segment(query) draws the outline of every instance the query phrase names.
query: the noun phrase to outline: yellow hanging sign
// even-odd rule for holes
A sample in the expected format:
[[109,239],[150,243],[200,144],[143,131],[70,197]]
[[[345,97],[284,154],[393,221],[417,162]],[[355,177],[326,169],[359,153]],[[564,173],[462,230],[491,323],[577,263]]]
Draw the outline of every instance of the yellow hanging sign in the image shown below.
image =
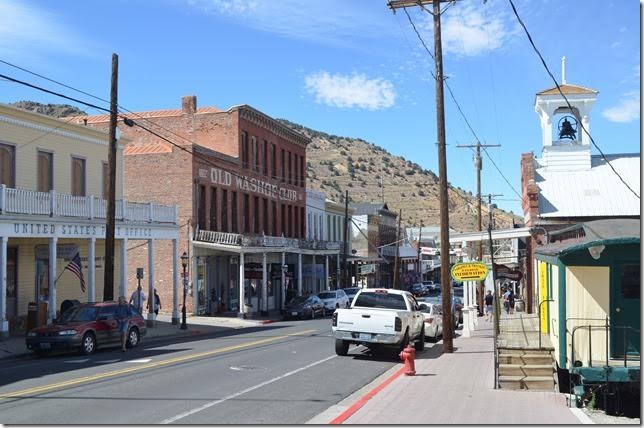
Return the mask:
[[485,279],[488,274],[488,270],[487,266],[483,263],[479,262],[468,262],[466,263],[458,263],[453,266],[451,270],[451,275],[454,280],[462,282],[463,281],[481,281]]
[[[547,271],[547,263],[540,261],[538,262],[539,278],[539,304],[549,298],[547,292],[548,289],[547,278],[548,278]],[[548,303],[544,303],[541,307],[540,320],[541,326],[541,330],[544,334],[548,332],[548,321],[549,317],[548,310]]]

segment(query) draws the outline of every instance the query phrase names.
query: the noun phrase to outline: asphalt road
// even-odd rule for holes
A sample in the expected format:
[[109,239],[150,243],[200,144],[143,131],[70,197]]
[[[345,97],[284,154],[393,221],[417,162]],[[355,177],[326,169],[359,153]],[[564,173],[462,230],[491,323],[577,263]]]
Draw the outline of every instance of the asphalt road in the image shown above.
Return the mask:
[[352,347],[348,357],[335,356],[330,318],[314,320],[279,322],[251,329],[235,330],[206,337],[197,336],[177,342],[156,342],[146,344],[145,337],[138,348],[122,353],[116,348],[100,350],[90,357],[67,354],[20,361],[0,362],[0,424],[146,424],[176,423],[193,424],[302,424],[353,393],[399,362],[394,351],[376,356],[370,355],[362,348]]

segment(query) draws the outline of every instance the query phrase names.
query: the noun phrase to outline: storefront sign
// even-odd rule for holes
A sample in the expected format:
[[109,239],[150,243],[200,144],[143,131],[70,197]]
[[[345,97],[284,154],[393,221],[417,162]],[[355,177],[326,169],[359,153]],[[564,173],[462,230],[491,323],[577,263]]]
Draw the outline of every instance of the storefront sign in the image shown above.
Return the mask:
[[[49,238],[56,237],[61,239],[66,238],[90,238],[105,239],[106,229],[105,224],[100,222],[94,223],[72,223],[56,221],[39,222],[37,221],[27,221],[23,222],[14,222],[0,223],[0,235],[11,237],[40,238]],[[160,227],[119,225],[117,224],[115,228],[115,239],[178,239],[178,226],[170,227],[164,226]]]
[[480,281],[484,280],[487,276],[488,272],[488,268],[484,263],[476,262],[471,262],[469,263],[458,263],[453,266],[451,270],[451,275],[453,279],[460,282],[465,281]]
[[250,178],[246,176],[239,176],[217,168],[210,168],[210,175],[207,169],[199,169],[199,178],[205,178],[209,177],[212,184],[214,184],[225,187],[230,187],[234,186],[237,189],[252,193],[259,194],[275,199],[294,202],[299,199],[299,195],[297,191],[292,189],[282,188],[275,184],[255,178]]

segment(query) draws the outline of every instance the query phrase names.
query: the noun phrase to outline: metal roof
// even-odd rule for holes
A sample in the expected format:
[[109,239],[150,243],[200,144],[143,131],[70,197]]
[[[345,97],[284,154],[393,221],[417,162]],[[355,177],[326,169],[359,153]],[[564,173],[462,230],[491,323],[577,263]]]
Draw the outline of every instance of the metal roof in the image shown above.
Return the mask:
[[[498,230],[492,230],[492,240],[505,239],[521,238],[530,236],[531,227],[525,227],[523,228],[518,228]],[[477,241],[488,241],[489,236],[487,231],[475,231],[477,232],[472,232],[456,234],[450,234],[450,243],[455,243]]]
[[546,218],[577,217],[613,217],[640,216],[640,201],[624,184],[611,168],[610,164],[636,193],[640,195],[640,154],[619,154],[617,155],[607,155],[610,165],[602,158],[596,154],[591,157],[591,168],[587,170],[563,171],[553,171],[541,166],[537,160],[535,175],[535,181],[539,189],[539,217]]

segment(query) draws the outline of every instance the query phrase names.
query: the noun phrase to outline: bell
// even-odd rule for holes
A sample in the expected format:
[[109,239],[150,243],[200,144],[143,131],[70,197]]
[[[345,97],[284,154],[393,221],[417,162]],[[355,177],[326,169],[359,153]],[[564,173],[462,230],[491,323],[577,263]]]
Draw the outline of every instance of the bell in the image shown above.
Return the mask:
[[559,139],[562,139],[567,138],[572,140],[576,140],[576,132],[573,128],[571,123],[569,122],[567,118],[564,118],[564,119],[560,126]]

